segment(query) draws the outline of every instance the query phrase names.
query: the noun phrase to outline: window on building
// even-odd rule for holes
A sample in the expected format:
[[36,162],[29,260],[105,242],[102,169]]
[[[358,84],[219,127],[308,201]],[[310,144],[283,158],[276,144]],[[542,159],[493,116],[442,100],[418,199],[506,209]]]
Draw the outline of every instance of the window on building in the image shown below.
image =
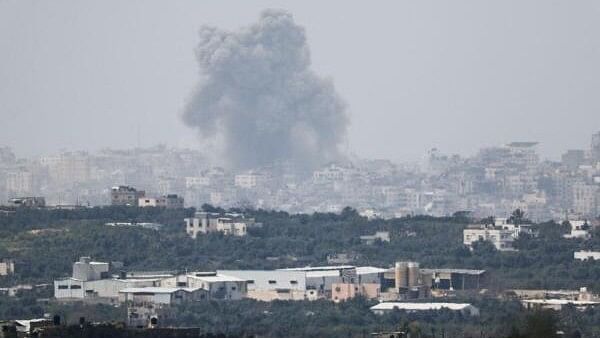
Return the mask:
[[80,289],[82,288],[81,285],[71,285],[71,287],[69,288],[74,289]]
[[295,285],[299,283],[295,280],[291,280],[290,283],[291,284]]
[[271,284],[275,284],[278,283],[274,280],[269,280],[268,283]]
[[67,289],[70,287],[67,285],[60,285],[59,284],[58,289]]
[[233,285],[231,288],[232,291],[235,291],[236,289],[235,285],[234,287]]
[[247,284],[254,284],[254,280],[249,280],[248,279]]

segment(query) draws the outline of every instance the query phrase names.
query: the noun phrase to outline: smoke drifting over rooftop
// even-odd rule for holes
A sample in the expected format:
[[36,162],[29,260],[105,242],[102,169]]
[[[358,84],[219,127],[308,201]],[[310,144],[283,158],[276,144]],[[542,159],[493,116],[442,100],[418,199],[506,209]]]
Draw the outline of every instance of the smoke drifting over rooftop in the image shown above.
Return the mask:
[[200,41],[196,53],[200,67],[201,79],[184,112],[183,119],[187,125],[196,128],[203,141],[216,140],[230,166],[240,168],[251,168],[287,160],[309,167],[337,159],[341,156],[339,146],[345,140],[348,121],[344,104],[336,92],[331,81],[319,77],[310,68],[311,60],[304,29],[295,23],[292,16],[285,11],[268,10],[262,13],[257,23],[233,32],[222,31],[213,27],[203,27],[200,31]]

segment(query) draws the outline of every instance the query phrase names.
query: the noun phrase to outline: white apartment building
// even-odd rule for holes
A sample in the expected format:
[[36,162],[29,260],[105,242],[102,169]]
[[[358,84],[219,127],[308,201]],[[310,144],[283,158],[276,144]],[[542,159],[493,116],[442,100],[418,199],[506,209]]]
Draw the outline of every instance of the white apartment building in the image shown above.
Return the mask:
[[254,219],[246,218],[240,214],[224,214],[204,212],[196,212],[194,217],[184,219],[186,226],[186,232],[190,237],[195,239],[198,234],[205,234],[213,232],[220,232],[226,235],[241,236],[245,236],[247,233],[247,228],[255,224]]
[[190,177],[185,177],[185,185],[186,189],[209,186],[211,182],[209,177],[201,176],[188,176]]
[[250,172],[252,173],[241,174],[235,175],[234,180],[234,186],[247,189],[253,188],[265,181],[264,175],[256,173]]
[[471,248],[474,243],[480,240],[491,242],[498,251],[510,251],[514,250],[513,246],[514,236],[513,238],[514,231],[500,228],[498,227],[493,227],[478,226],[471,228],[463,229],[463,244]]

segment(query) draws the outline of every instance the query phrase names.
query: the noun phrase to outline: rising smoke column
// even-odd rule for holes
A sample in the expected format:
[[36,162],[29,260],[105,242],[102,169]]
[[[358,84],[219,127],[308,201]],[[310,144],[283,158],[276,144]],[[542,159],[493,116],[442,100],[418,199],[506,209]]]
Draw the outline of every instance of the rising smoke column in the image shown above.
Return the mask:
[[196,53],[200,68],[201,81],[188,103],[183,115],[184,122],[189,126],[196,128],[203,140],[218,140],[223,151],[221,156],[227,159],[230,165],[237,168],[253,168],[287,159],[307,168],[340,158],[339,144],[345,140],[348,121],[344,104],[337,94],[331,81],[318,77],[310,68],[310,55],[304,29],[296,24],[290,14],[284,11],[268,10],[262,13],[258,23],[234,32],[227,32],[211,27],[203,27],[200,31],[200,40]]

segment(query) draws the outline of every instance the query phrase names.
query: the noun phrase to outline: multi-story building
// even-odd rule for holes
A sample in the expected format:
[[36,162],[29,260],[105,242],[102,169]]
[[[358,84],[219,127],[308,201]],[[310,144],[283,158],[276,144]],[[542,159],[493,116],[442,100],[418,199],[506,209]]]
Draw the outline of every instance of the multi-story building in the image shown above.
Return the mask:
[[116,206],[138,206],[139,199],[145,197],[145,191],[139,191],[132,187],[128,186],[116,186],[111,188],[111,205]]
[[58,185],[62,185],[85,182],[89,180],[90,176],[90,162],[88,154],[83,152],[79,152],[77,153],[65,153],[55,156],[48,156],[40,158],[40,164],[47,169],[50,178],[52,182]]
[[117,278],[109,275],[109,263],[92,261],[89,257],[81,257],[79,261],[73,264],[73,272],[71,277],[54,281],[54,298],[65,301],[76,300],[100,301],[99,302],[108,300],[117,301],[119,296],[119,291],[127,288],[150,287],[159,286],[161,279],[168,276],[142,275],[132,278],[128,278],[125,274]]
[[572,186],[573,202],[573,210],[577,213],[587,216],[596,216],[598,213],[598,206],[597,195],[599,187],[594,184],[590,184],[583,182],[577,182]]
[[490,241],[498,251],[509,251],[514,250],[513,246],[514,236],[513,238],[514,230],[504,229],[500,227],[480,225],[473,225],[463,230],[463,244],[471,248],[475,242],[482,241]]
[[189,236],[193,238],[196,238],[198,234],[205,234],[213,232],[220,232],[226,235],[241,236],[245,236],[247,232],[248,227],[257,226],[253,218],[246,218],[241,214],[225,213],[225,214],[205,212],[196,212],[194,217],[184,219],[186,226],[186,231]]
[[592,135],[591,148],[591,154],[592,160],[596,162],[600,161],[600,132],[598,132]]
[[569,170],[574,171],[581,165],[585,163],[586,158],[584,150],[576,149],[569,150],[561,156],[561,162],[563,166]]
[[235,175],[234,180],[234,185],[241,188],[250,189],[256,187],[261,184],[265,183],[265,175],[260,173],[250,172],[243,174]]
[[34,176],[32,172],[24,168],[19,169],[19,170],[7,173],[6,178],[6,182],[5,187],[10,197],[11,196],[19,196],[30,195],[34,193],[36,189],[35,188]]
[[14,261],[10,259],[4,259],[0,261],[0,276],[6,276],[14,274],[15,270],[14,263]]

